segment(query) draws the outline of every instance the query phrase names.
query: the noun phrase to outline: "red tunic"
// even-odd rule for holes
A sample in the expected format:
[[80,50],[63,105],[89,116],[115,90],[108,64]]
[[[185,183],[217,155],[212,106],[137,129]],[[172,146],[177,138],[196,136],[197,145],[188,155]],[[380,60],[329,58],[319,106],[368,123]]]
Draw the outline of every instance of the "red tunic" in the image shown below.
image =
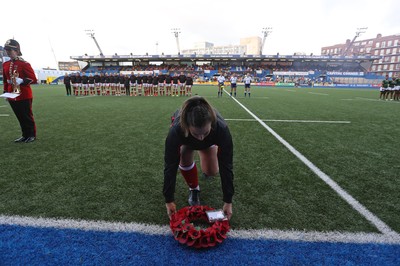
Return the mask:
[[32,90],[30,84],[32,83],[36,83],[37,79],[33,69],[30,64],[19,57],[14,60],[10,60],[3,63],[3,72],[4,92],[9,92],[9,93],[13,92],[11,81],[11,74],[15,70],[19,73],[19,78],[23,79],[23,81],[20,85],[20,89],[21,93],[19,96],[14,99],[9,99],[9,101],[17,101],[29,99],[33,98]]

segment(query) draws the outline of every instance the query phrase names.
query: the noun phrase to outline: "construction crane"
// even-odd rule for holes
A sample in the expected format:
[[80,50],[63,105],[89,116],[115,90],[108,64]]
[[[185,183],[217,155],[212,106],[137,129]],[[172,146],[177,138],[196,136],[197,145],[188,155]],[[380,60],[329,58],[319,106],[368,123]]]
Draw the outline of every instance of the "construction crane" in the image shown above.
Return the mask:
[[357,38],[362,34],[360,33],[365,33],[368,28],[369,27],[365,27],[361,28],[357,28],[356,34],[351,42],[350,42],[342,53],[341,55],[344,56],[346,56],[350,50],[354,43],[356,39]]
[[172,34],[173,32],[176,39],[177,46],[178,52],[179,55],[180,53],[179,38],[179,34],[181,33],[179,28],[172,28],[171,31],[172,29]]
[[85,30],[85,31],[89,37],[90,36],[93,39],[96,45],[100,52],[100,55],[103,55],[103,53],[94,35],[95,35],[94,30]]
[[262,29],[264,30],[262,31],[263,35],[263,40],[261,46],[260,55],[262,55],[263,51],[263,50],[267,36],[271,33],[272,33],[272,27],[267,27]]

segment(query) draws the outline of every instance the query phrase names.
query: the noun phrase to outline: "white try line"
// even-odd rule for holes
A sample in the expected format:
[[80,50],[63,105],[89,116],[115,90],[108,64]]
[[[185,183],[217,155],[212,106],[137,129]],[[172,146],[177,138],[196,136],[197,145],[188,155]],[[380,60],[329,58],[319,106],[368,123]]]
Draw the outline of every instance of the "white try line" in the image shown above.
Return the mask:
[[[22,216],[12,216],[0,215],[0,225],[6,225],[43,228],[68,229],[76,229],[86,231],[115,232],[138,233],[152,235],[172,236],[172,233],[168,225],[163,226],[147,224],[135,223],[112,222],[65,219],[24,217]],[[363,244],[366,243],[392,244],[400,244],[400,239],[393,236],[388,236],[376,233],[365,233],[331,232],[301,231],[289,230],[291,231],[260,229],[262,230],[230,230],[229,237],[240,239],[253,239],[293,241],[314,242],[349,243]]]
[[321,93],[311,92],[307,92],[310,94],[318,95],[329,96],[329,94]]
[[80,99],[87,98],[96,97],[96,95],[89,95],[91,96],[87,95],[89,96],[84,96],[76,97],[76,99]]
[[8,107],[6,106],[8,105],[4,105],[0,106],[0,108]]
[[379,231],[387,236],[392,236],[396,238],[400,238],[399,234],[393,230],[381,220],[347,192],[342,188],[338,184],[303,155],[279,135],[246,107],[236,99],[232,98],[239,105],[246,111],[264,127],[269,132],[290,151],[299,159],[313,172],[328,185],[341,197],[357,211],[364,217],[374,225]]
[[0,114],[0,117],[8,117],[10,115],[8,114]]
[[[263,119],[260,121],[269,122],[279,122],[298,123],[323,123],[342,124],[349,124],[352,122],[350,121],[329,121],[311,120],[286,120],[268,119]],[[258,121],[255,119],[231,119],[228,118],[223,120],[230,121]]]

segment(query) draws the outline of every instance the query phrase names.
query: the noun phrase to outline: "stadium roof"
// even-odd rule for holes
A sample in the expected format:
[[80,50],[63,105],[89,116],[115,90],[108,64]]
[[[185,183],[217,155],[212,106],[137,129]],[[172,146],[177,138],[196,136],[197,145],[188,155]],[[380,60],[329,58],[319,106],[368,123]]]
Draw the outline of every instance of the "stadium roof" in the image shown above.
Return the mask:
[[173,55],[116,55],[94,55],[72,56],[70,58],[75,60],[87,62],[128,62],[132,61],[137,62],[158,62],[162,61],[166,63],[176,61],[180,62],[191,61],[201,61],[224,62],[232,63],[233,62],[273,62],[296,61],[315,61],[322,62],[320,61],[339,62],[363,62],[376,60],[382,58],[379,56],[362,55],[356,56],[342,56],[320,55],[247,55],[231,54],[233,55],[225,54],[195,54]]

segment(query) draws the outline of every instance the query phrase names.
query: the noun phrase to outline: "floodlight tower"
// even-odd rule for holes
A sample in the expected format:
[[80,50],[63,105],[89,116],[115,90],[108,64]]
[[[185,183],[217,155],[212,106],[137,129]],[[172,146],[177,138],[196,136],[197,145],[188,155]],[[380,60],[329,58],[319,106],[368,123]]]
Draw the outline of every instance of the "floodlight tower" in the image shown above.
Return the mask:
[[263,35],[263,39],[260,52],[260,55],[262,55],[264,46],[265,45],[265,41],[267,37],[271,32],[272,34],[272,27],[265,27],[265,29],[264,27],[262,31]]
[[85,31],[89,37],[90,36],[93,39],[96,45],[100,52],[100,55],[103,55],[103,53],[94,35],[95,35],[94,30],[85,30]]
[[177,46],[178,52],[179,55],[180,53],[179,38],[179,34],[181,33],[179,28],[172,28],[171,31],[172,29],[172,34],[173,32],[176,39]]
[[362,34],[360,33],[365,33],[368,28],[369,27],[363,27],[361,28],[357,28],[356,34],[355,35],[353,39],[348,45],[344,51],[342,53],[343,57],[344,55],[345,57],[350,50],[352,46],[356,39],[357,38]]
[[156,46],[156,55],[158,55],[158,47],[159,43],[157,40],[155,44]]

